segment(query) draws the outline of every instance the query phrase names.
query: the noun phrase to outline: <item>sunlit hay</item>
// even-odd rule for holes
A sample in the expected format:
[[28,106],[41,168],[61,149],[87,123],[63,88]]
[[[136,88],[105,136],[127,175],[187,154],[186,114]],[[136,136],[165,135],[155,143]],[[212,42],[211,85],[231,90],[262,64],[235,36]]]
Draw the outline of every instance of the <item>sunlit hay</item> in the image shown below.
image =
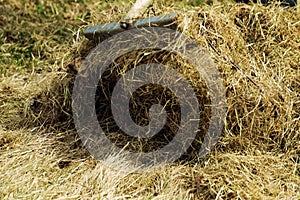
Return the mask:
[[[216,147],[202,162],[170,165],[165,168],[147,173],[134,173],[125,175],[107,166],[122,158],[111,158],[103,165],[81,148],[79,143],[80,139],[73,129],[71,107],[71,94],[74,77],[81,66],[81,62],[95,45],[86,41],[80,32],[90,25],[106,23],[120,20],[131,4],[118,1],[98,1],[85,4],[72,1],[9,1],[5,0],[0,3],[0,51],[1,72],[0,83],[0,174],[0,199],[30,198],[39,199],[61,198],[84,199],[142,199],[299,199],[300,184],[299,180],[300,130],[299,120],[300,106],[299,38],[300,22],[299,7],[285,9],[271,5],[270,6],[235,4],[228,2],[212,6],[186,7],[185,3],[198,5],[196,1],[157,1],[152,5],[157,15],[177,11],[180,15],[178,21],[180,30],[206,48],[210,53],[223,76],[226,89],[228,110],[223,133]],[[186,66],[185,62],[174,55],[168,55],[182,66]],[[199,90],[204,90],[201,94],[205,93],[205,85],[191,83]],[[135,61],[137,52],[133,52],[131,62]],[[143,16],[154,15],[147,11]],[[125,161],[120,167],[128,167]],[[15,130],[21,127],[30,129]],[[120,57],[120,68],[123,61]],[[144,56],[142,51],[139,58]]]
[[[280,148],[284,151],[294,149],[299,137],[299,50],[298,52],[299,42],[294,38],[299,38],[299,25],[295,17],[299,15],[298,11],[291,9],[285,9],[269,6],[271,7],[249,6],[241,5],[232,7],[224,6],[221,13],[215,9],[200,9],[197,15],[193,15],[188,27],[187,32],[194,38],[207,47],[211,52],[220,70],[223,74],[224,81],[227,87],[227,91],[228,115],[227,115],[224,142],[232,149],[240,150],[248,148],[248,145],[243,147],[243,142],[248,139],[256,148],[269,149]],[[238,137],[241,144],[230,145],[231,141],[225,139],[227,137]],[[233,139],[232,143],[237,143]]]

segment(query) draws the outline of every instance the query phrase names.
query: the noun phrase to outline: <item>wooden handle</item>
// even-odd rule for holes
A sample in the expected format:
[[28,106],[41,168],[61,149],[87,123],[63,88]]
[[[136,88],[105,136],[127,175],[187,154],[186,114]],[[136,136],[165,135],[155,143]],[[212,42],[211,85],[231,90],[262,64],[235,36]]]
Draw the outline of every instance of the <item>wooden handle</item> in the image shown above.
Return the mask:
[[125,21],[133,20],[134,19],[139,17],[147,8],[150,4],[151,4],[152,0],[137,0],[133,6],[128,13],[124,20]]

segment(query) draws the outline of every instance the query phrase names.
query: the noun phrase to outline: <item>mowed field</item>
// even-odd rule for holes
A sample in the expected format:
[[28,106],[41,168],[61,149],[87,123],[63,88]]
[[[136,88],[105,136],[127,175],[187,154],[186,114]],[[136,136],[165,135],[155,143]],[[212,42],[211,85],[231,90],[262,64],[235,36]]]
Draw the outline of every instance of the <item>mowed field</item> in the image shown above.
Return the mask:
[[300,7],[292,8],[284,8],[274,4],[268,6],[239,4],[232,2],[211,2],[167,0],[156,1],[144,16],[155,15],[177,12],[181,15],[178,19],[179,29],[208,50],[221,74],[226,88],[227,108],[224,130],[215,148],[200,162],[178,162],[150,172],[126,174],[108,167],[91,156],[82,145],[74,127],[72,119],[71,99],[73,82],[82,61],[95,45],[82,36],[82,30],[91,25],[107,23],[121,20],[132,5],[130,1],[58,0],[51,1],[35,0],[0,0],[0,188],[0,199],[300,199]]

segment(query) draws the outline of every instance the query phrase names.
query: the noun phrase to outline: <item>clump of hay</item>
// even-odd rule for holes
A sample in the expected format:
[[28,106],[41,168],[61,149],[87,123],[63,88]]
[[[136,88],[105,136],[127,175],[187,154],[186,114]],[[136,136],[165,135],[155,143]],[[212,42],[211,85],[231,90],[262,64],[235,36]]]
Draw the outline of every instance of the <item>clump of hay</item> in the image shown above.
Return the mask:
[[[292,9],[285,9],[277,7],[268,7],[241,5],[225,6],[221,8],[210,8],[204,7],[187,14],[182,13],[179,27],[187,34],[209,50],[223,76],[226,89],[228,108],[225,128],[223,137],[219,145],[223,148],[229,148],[233,151],[246,150],[250,147],[267,150],[280,149],[284,151],[299,149],[299,96],[299,59],[298,42],[299,34],[297,20],[297,11]],[[65,123],[67,127],[71,124],[71,99],[72,83],[75,74],[67,73],[62,77],[54,78],[53,89],[37,96],[33,101],[32,105],[36,120],[41,124],[60,127]],[[118,67],[135,62],[142,57],[127,57],[118,63]],[[163,53],[157,61],[162,63],[170,59]],[[73,69],[81,65],[68,64]],[[155,58],[150,56],[146,61]],[[183,65],[183,60],[177,59]],[[202,84],[198,89],[204,88]]]

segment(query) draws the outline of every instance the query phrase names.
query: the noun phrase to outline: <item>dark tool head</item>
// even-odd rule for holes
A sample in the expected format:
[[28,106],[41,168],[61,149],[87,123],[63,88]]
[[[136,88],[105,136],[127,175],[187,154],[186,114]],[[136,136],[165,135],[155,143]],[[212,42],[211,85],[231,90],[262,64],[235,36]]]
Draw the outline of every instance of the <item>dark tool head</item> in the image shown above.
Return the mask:
[[91,40],[96,40],[94,41],[100,42],[118,33],[131,29],[135,28],[150,27],[166,27],[174,29],[176,29],[177,25],[176,26],[177,13],[173,13],[171,14],[160,16],[156,16],[148,18],[140,19],[133,23],[119,22],[112,23],[103,25],[93,26],[88,27],[84,32],[85,37],[86,37]]

